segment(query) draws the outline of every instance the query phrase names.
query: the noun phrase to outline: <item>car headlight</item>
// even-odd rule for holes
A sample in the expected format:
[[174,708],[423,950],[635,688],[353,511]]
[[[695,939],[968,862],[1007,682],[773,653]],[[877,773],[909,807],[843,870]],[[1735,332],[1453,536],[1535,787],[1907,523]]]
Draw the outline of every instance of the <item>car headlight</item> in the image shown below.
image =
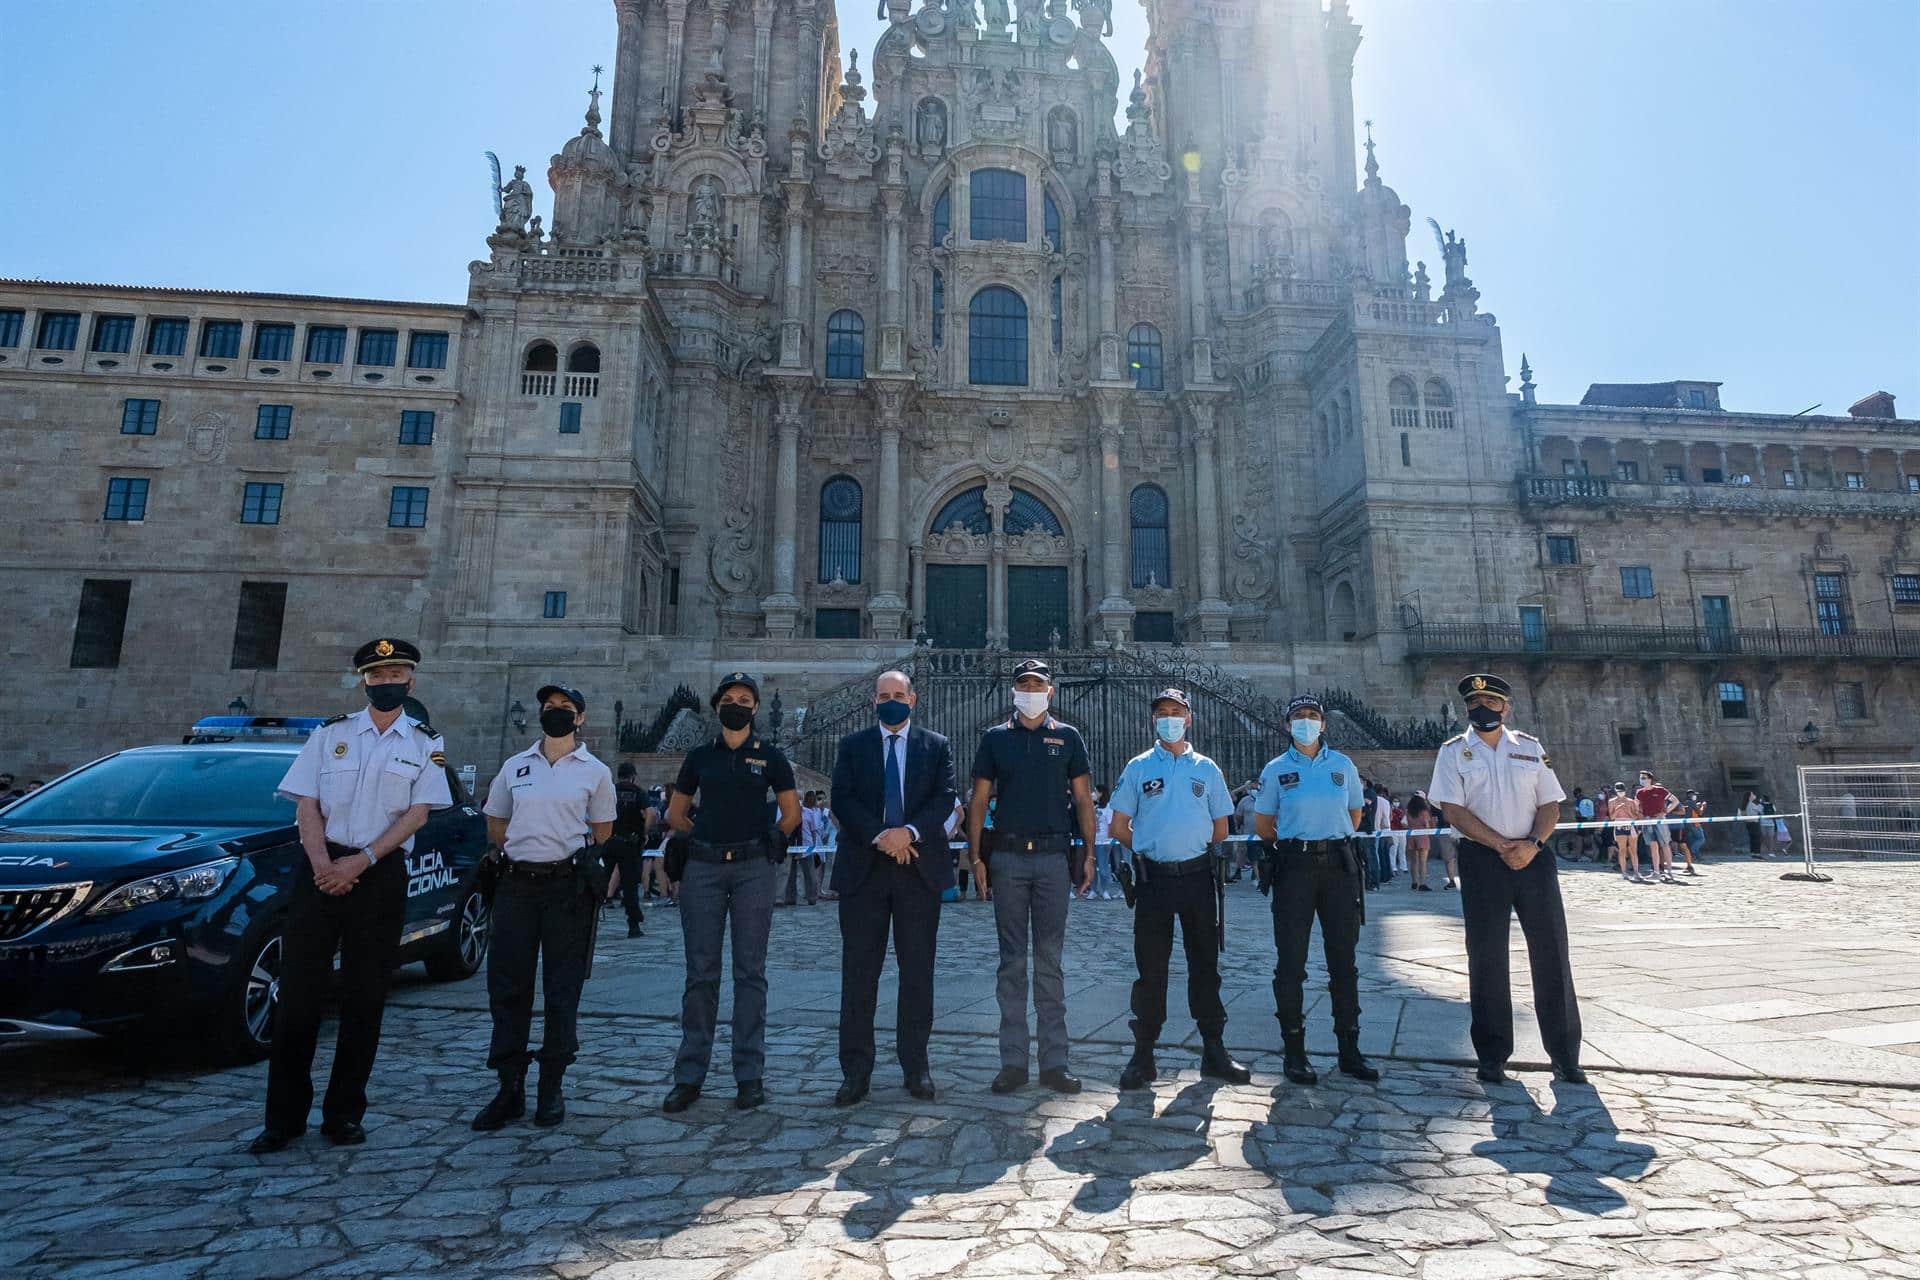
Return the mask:
[[112,914],[167,900],[195,901],[210,897],[221,888],[239,863],[239,858],[226,858],[197,866],[165,873],[126,884],[112,891],[89,909],[88,915]]

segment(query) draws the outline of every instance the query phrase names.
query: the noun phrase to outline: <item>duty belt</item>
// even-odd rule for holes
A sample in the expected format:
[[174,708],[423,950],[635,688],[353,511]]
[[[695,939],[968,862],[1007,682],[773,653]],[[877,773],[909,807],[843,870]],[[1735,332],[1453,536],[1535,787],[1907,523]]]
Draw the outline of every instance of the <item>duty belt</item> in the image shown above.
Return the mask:
[[1348,840],[1344,838],[1313,840],[1285,839],[1275,842],[1275,847],[1282,855],[1303,854],[1325,855],[1342,853],[1348,848]]
[[1136,865],[1144,874],[1142,879],[1149,880],[1165,877],[1180,877],[1211,872],[1213,859],[1210,854],[1202,854],[1190,859],[1174,862],[1156,861],[1150,858],[1140,857],[1136,859]]
[[506,858],[502,869],[505,874],[515,878],[540,879],[550,879],[573,874],[575,868],[573,855],[563,859],[550,861],[533,861]]
[[993,848],[995,852],[1040,853],[1064,853],[1071,847],[1071,836],[1056,834],[1028,835],[999,831],[995,831],[993,838]]
[[711,843],[695,840],[689,841],[689,857],[700,861],[725,864],[745,860],[750,857],[767,857],[767,842],[763,837],[746,841],[725,843]]

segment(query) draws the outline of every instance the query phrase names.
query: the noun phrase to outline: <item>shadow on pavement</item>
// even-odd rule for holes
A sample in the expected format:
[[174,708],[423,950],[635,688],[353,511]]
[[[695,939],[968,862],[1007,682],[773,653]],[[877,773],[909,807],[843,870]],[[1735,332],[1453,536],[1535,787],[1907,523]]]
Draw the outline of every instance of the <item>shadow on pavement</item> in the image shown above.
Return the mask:
[[1550,1178],[1545,1192],[1549,1203],[1578,1213],[1596,1216],[1626,1207],[1625,1197],[1601,1178],[1634,1178],[1648,1170],[1657,1152],[1643,1143],[1623,1142],[1612,1116],[1596,1089],[1556,1082],[1551,1086],[1554,1099],[1553,1111],[1544,1111],[1528,1089],[1514,1082],[1485,1088],[1493,1107],[1494,1137],[1473,1147],[1471,1153],[1493,1161],[1512,1173],[1544,1173]]
[[1098,1214],[1118,1210],[1133,1194],[1137,1180],[1144,1175],[1191,1167],[1211,1155],[1211,1101],[1219,1086],[1216,1081],[1202,1080],[1185,1086],[1156,1116],[1151,1093],[1124,1094],[1104,1115],[1085,1120],[1054,1140],[1046,1154],[1060,1168],[1087,1177],[1071,1203],[1082,1212]]

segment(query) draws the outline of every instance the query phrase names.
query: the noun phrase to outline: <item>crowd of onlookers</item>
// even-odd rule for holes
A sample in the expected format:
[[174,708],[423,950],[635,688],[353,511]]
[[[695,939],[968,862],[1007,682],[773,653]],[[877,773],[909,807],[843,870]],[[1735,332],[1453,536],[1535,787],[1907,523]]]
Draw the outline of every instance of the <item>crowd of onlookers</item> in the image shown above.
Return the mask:
[[[1675,854],[1684,862],[1684,875],[1698,877],[1697,861],[1708,843],[1708,804],[1696,789],[1677,794],[1665,786],[1649,769],[1639,772],[1635,788],[1623,780],[1601,785],[1592,795],[1576,787],[1571,802],[1576,822],[1599,824],[1562,831],[1560,856],[1572,861],[1612,862],[1627,883],[1684,883],[1675,873]],[[1737,808],[1738,824],[1717,824],[1729,829],[1728,852],[1743,844],[1750,858],[1766,860],[1789,842],[1786,825],[1768,795],[1748,789]]]
[[15,775],[11,773],[0,773],[0,806],[21,798],[45,785],[43,780],[38,778],[29,779],[23,784],[18,783]]

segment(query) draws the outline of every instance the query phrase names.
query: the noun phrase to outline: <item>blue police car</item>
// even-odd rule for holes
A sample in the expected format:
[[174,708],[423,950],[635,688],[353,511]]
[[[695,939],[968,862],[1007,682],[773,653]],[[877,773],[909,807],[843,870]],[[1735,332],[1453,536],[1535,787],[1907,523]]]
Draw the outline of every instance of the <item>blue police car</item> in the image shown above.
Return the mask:
[[[89,763],[0,810],[0,1041],[81,1037],[151,1028],[182,1031],[238,1060],[262,1057],[271,1046],[281,960],[281,929],[301,851],[292,804],[274,790],[318,718],[216,717],[199,722],[180,745],[132,748]],[[485,820],[450,769],[453,807],[432,813],[407,857],[408,901],[400,962],[423,962],[433,979],[462,980],[482,967],[489,939],[488,904],[475,879],[486,845]]]

